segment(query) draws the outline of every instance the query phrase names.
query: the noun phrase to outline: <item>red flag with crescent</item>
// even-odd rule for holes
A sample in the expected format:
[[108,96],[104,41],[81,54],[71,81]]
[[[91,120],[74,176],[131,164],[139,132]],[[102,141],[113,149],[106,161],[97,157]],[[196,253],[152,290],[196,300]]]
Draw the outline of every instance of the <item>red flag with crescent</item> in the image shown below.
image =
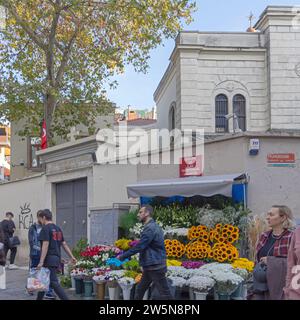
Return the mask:
[[46,149],[47,147],[47,137],[46,126],[46,122],[47,121],[43,120],[42,129],[41,145],[41,149]]

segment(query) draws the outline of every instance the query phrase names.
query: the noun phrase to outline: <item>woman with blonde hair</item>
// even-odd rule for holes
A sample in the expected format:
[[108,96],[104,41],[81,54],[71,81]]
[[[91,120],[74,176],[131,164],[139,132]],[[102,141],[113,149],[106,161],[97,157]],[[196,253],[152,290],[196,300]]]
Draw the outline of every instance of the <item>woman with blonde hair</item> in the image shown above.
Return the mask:
[[252,299],[259,300],[282,300],[284,297],[283,289],[285,285],[287,270],[287,256],[293,232],[292,229],[294,225],[292,211],[287,206],[281,205],[273,205],[271,209],[268,211],[266,219],[270,230],[261,234],[256,249],[256,263],[253,274],[253,292]]
[[285,294],[285,298],[288,300],[300,300],[300,226],[295,231],[292,237],[288,255],[287,269],[287,273],[286,286],[284,290]]

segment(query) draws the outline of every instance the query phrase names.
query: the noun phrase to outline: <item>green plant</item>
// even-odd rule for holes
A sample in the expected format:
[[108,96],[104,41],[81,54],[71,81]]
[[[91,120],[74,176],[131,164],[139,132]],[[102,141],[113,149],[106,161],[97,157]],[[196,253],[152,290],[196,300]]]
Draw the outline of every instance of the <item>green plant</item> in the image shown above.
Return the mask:
[[78,259],[82,256],[80,256],[81,252],[83,252],[88,246],[88,240],[85,238],[81,238],[77,243],[73,249],[72,248],[72,253],[76,259]]
[[191,206],[186,206],[184,207],[177,204],[172,204],[168,206],[160,206],[155,208],[153,216],[156,221],[161,223],[164,227],[168,226],[177,227],[190,227],[196,224],[197,218],[197,213],[199,209]]
[[61,276],[60,279],[60,283],[63,288],[70,288],[72,285],[71,281],[71,277],[69,276]]
[[136,272],[140,272],[141,270],[138,260],[134,259],[131,260],[123,264],[123,268],[126,270],[134,271]]
[[134,210],[120,216],[119,224],[120,228],[123,232],[124,237],[128,237],[129,235],[129,229],[133,227],[138,221],[137,215],[138,211],[139,210]]

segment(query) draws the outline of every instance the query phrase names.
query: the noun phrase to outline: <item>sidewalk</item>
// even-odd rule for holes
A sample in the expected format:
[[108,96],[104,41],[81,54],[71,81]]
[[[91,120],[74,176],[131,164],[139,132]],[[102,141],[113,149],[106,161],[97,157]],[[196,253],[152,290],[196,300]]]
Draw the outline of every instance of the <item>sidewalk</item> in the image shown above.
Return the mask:
[[[28,295],[26,292],[25,287],[27,279],[28,273],[28,268],[24,267],[17,270],[10,270],[6,269],[6,288],[7,289],[3,290],[0,289],[0,300],[36,300],[36,295],[32,296]],[[70,290],[66,290],[70,299],[72,300],[76,300],[78,299]]]

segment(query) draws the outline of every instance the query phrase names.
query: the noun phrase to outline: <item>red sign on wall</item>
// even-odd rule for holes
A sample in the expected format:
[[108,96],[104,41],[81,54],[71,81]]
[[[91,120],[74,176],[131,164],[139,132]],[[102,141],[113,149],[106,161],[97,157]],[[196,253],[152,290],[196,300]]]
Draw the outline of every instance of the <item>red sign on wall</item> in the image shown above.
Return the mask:
[[268,163],[295,163],[295,154],[293,153],[287,153],[285,154],[268,154],[267,159]]
[[180,177],[197,176],[202,176],[203,174],[203,165],[202,156],[200,155],[198,156],[182,158],[181,159],[181,163],[179,167],[179,171]]

